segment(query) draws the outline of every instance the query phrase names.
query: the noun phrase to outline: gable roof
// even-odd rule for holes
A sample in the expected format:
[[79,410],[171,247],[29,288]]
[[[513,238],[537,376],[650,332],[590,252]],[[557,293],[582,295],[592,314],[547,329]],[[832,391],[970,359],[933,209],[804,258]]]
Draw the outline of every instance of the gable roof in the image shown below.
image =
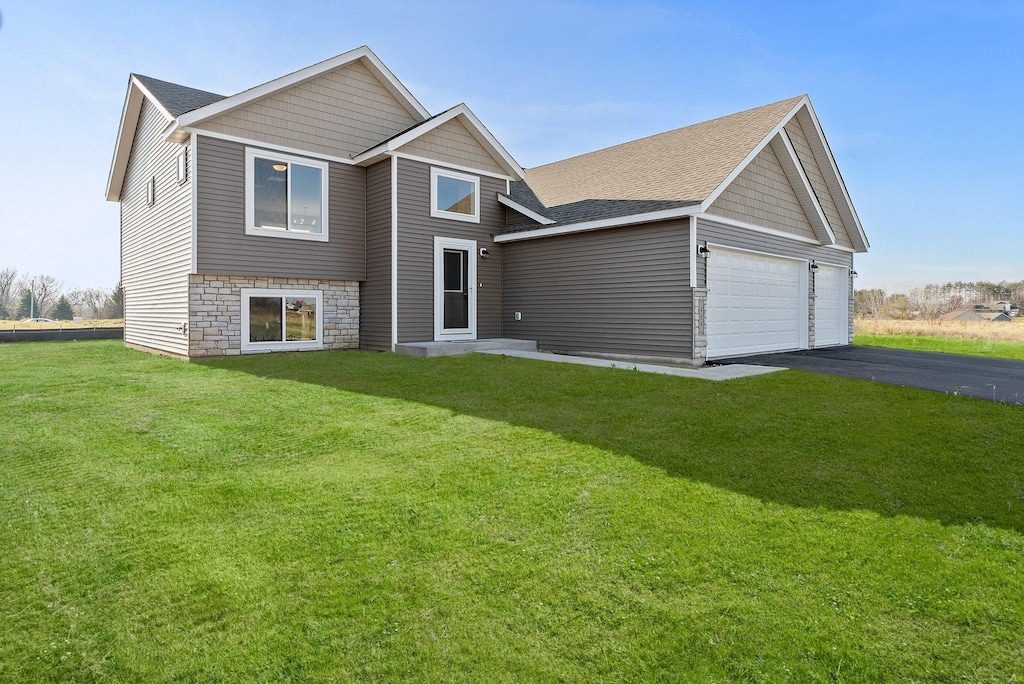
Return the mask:
[[224,99],[226,96],[192,88],[138,74],[131,75],[148,93],[152,98],[155,104],[172,117],[177,117],[185,113]]
[[[826,180],[845,220],[856,228],[856,235],[851,235],[856,251],[866,251],[869,245],[806,94],[719,118],[628,142],[527,170],[526,181],[541,206],[533,210],[546,216],[564,215],[565,233],[581,229],[570,224],[580,221],[593,222],[587,217],[598,205],[617,215],[633,202],[638,208],[661,202],[664,209],[653,210],[649,215],[672,217],[703,213],[767,146],[773,147],[822,245],[833,245],[837,241],[784,128],[798,114],[814,131],[815,156],[828,162],[818,164],[835,176]],[[515,239],[558,234],[557,228],[529,230],[530,226],[509,226],[505,232],[521,232]],[[605,220],[594,223],[595,227],[618,225]],[[572,207],[559,212],[558,207]]]

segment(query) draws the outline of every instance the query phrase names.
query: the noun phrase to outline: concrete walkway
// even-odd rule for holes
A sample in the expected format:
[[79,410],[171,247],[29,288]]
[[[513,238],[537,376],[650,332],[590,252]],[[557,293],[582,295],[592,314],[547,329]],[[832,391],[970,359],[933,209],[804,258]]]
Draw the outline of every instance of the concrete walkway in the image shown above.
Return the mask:
[[506,349],[478,350],[479,353],[562,363],[568,363],[668,375],[713,381],[721,381],[766,374],[786,369],[785,368],[753,365],[737,364],[696,369],[628,362],[541,352]]

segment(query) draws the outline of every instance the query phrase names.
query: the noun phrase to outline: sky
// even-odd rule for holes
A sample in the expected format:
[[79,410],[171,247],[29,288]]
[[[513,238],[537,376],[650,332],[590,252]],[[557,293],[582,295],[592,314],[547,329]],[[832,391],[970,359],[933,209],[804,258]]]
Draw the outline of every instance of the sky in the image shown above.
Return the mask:
[[103,197],[130,72],[230,95],[366,43],[433,114],[465,101],[522,166],[531,167],[801,94],[809,94],[873,249],[856,257],[857,287],[903,290],[930,282],[1024,280],[1024,2],[728,2],[601,2],[517,1],[311,2],[61,2],[0,0],[0,268],[54,276],[68,287],[113,287],[119,279],[118,206]]

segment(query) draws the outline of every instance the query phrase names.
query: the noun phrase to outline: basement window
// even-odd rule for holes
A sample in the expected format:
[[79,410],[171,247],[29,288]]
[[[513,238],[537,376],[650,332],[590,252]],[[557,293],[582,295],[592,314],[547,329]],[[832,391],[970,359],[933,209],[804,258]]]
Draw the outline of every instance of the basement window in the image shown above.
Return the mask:
[[243,351],[257,351],[314,350],[323,348],[323,292],[318,290],[241,289],[242,326],[241,347]]
[[246,234],[320,241],[328,241],[328,188],[329,166],[327,162],[266,151],[246,149]]

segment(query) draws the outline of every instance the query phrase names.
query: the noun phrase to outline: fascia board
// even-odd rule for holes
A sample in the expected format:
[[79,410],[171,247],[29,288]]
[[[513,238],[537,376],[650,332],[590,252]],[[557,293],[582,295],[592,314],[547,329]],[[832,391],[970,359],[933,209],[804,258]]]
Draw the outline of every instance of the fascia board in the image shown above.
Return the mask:
[[805,94],[797,103],[765,137],[753,148],[743,160],[701,204],[701,213],[705,212],[735,179],[771,141],[797,113],[801,107],[809,104],[809,100]]
[[555,223],[554,220],[544,216],[528,208],[505,195],[499,193],[497,196],[499,203],[514,210],[543,225],[550,225]]
[[428,118],[428,112],[412,95],[407,89],[366,45],[356,49],[291,73],[184,114],[179,119],[179,123],[182,127],[191,126],[308,80],[361,59],[371,66],[371,71],[381,78],[422,118]]
[[525,231],[495,235],[493,239],[497,243],[512,242],[530,239],[546,237],[618,227],[691,216],[700,211],[700,205],[694,204],[692,206],[631,215],[620,217],[590,221]]

